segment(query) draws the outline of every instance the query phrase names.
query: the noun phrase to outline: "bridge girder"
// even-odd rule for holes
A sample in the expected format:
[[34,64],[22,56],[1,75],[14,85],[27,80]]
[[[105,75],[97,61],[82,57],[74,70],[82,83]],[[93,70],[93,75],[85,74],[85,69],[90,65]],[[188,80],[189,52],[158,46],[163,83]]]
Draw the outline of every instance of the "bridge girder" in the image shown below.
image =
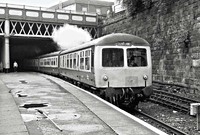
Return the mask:
[[[30,22],[26,21],[10,20],[10,36],[15,36],[32,37],[42,37],[47,38],[52,36],[52,33],[54,29],[58,29],[60,27],[64,25],[64,24],[47,23],[39,22]],[[92,26],[84,26],[78,25],[78,27],[85,29],[91,34],[92,38],[98,38],[99,36],[99,34],[98,27]],[[4,20],[0,20],[0,35],[4,35],[5,34],[4,27],[5,22]]]
[[[86,29],[90,34],[94,38],[98,38],[100,34],[100,27],[98,26],[99,18],[97,14],[80,13],[62,10],[62,11],[58,10],[54,10],[37,7],[30,7],[19,5],[11,5],[7,4],[3,5],[1,3],[0,8],[0,55],[0,63],[3,62],[3,69],[9,69],[11,64],[12,60],[17,59],[22,59],[29,56],[29,57],[41,54],[42,48],[46,54],[49,51],[56,50],[56,45],[51,38],[53,30],[58,28],[62,26],[66,23],[71,25],[75,25],[80,28]],[[23,54],[20,55],[19,51],[24,50]],[[20,56],[16,57],[15,54]]]

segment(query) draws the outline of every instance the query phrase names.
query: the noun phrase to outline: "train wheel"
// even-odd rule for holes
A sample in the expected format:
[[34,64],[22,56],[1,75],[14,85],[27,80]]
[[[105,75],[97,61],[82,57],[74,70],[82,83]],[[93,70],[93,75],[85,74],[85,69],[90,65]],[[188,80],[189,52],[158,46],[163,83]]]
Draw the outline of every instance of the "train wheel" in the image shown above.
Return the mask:
[[120,99],[118,94],[117,96],[116,94],[116,106],[120,107],[119,106],[119,99]]
[[116,105],[116,99],[114,95],[112,98],[112,104]]

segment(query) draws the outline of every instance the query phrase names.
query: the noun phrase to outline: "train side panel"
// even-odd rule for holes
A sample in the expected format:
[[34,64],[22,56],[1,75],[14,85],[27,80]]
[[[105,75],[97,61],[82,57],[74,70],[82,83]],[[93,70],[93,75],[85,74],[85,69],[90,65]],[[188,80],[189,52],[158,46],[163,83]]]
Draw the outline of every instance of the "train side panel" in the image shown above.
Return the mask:
[[48,74],[57,75],[59,74],[58,61],[58,55],[56,56],[43,57],[39,59],[39,68],[40,72],[46,73]]
[[67,53],[65,53],[60,55],[60,75],[74,80],[81,83],[89,85],[95,87],[94,67],[93,61],[93,57],[94,51],[93,53],[93,48],[87,48],[76,51]]
[[74,80],[78,82],[84,83],[89,85],[95,87],[95,85],[94,74],[90,72],[86,72],[73,70],[65,69],[60,69],[60,75],[63,76],[67,77]]

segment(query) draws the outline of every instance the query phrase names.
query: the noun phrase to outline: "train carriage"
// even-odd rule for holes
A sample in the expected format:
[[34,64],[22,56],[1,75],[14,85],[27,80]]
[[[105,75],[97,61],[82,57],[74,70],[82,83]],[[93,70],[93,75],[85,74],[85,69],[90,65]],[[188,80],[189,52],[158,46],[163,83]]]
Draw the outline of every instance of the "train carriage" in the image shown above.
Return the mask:
[[39,67],[38,65],[38,71],[54,75],[58,75],[59,73],[59,55],[60,51],[56,51],[58,52],[55,52],[39,56],[38,59],[39,59],[38,63]]
[[[60,54],[61,63],[61,67],[60,74],[61,74],[72,79],[76,82],[80,82],[88,85],[95,89],[102,90],[106,97],[111,97],[114,101],[118,100],[123,97],[127,96],[132,97],[133,95],[138,97],[145,98],[149,97],[152,92],[151,88],[143,89],[152,85],[152,75],[151,54],[150,47],[147,41],[139,37],[127,34],[117,33],[119,34],[111,34],[92,41],[71,49],[64,51]],[[132,101],[125,101],[128,102],[134,102]]]
[[94,64],[93,58],[94,52],[94,47],[90,46],[85,47],[87,48],[80,48],[69,50],[71,49],[62,52],[60,55],[60,75],[63,76],[64,76],[75,81],[83,83],[91,86],[95,86],[94,69]]
[[121,33],[117,33],[113,34],[110,34],[88,42],[73,48],[66,50],[43,55],[39,57],[39,65],[38,69],[43,72],[51,74],[57,74],[60,76],[67,78],[76,84],[83,85],[91,88],[97,91],[100,91],[101,95],[115,103],[126,104],[129,106],[134,107],[138,104],[138,102],[147,98],[152,94],[152,67],[150,46],[147,41],[139,37],[133,35]]

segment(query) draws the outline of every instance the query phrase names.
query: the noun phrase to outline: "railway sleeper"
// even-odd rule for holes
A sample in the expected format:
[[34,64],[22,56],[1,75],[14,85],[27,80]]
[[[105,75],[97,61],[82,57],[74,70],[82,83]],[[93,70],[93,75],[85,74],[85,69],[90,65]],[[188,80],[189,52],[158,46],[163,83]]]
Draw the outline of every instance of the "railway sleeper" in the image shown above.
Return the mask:
[[155,99],[158,98],[162,98],[168,100],[166,99],[173,101],[177,103],[184,104],[188,106],[190,106],[191,100],[187,100],[187,98],[176,96],[171,95],[173,96],[170,95],[166,95],[158,93],[152,93],[154,94],[150,97]]
[[175,109],[179,111],[183,111],[184,112],[189,113],[189,108],[190,107],[186,106],[179,104],[175,103],[177,102],[172,102],[168,100],[160,99],[155,99],[151,98],[150,101],[156,103],[167,106],[167,107]]

